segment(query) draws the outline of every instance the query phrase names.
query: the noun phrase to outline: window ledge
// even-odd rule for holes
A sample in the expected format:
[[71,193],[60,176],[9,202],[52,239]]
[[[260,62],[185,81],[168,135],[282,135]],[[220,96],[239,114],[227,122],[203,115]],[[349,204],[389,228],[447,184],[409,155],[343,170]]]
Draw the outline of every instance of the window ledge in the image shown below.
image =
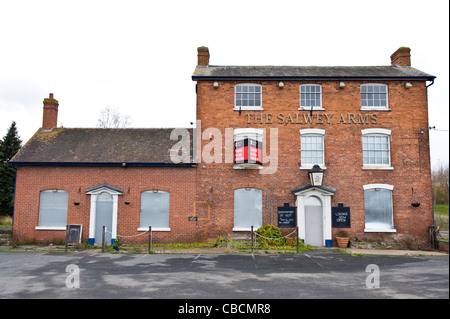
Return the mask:
[[236,111],[240,111],[238,110],[245,111],[261,111],[265,110],[261,107],[241,107],[241,109],[234,107],[233,110]]
[[[310,164],[304,164],[299,167],[300,170],[310,170],[312,169],[314,165]],[[326,170],[328,168],[322,164],[318,164],[322,170]]]
[[263,166],[259,164],[251,164],[245,163],[247,164],[235,164],[233,167],[233,169],[237,170],[244,169],[254,169],[259,170],[263,169]]
[[391,109],[390,108],[382,107],[362,107],[361,106],[360,111],[391,111]]
[[[171,231],[171,228],[163,227],[152,227],[152,232],[157,231]],[[139,231],[147,231],[150,229],[147,227],[140,227],[136,230]]]
[[370,229],[365,228],[364,231],[365,232],[377,232],[392,233],[396,233],[396,229],[392,228],[394,229],[372,229],[368,228]]
[[393,170],[395,169],[391,166],[377,166],[363,165],[362,169],[365,170]]
[[36,225],[35,230],[66,230],[66,226],[37,226]]
[[[232,231],[241,232],[239,231],[246,232],[250,232],[251,230],[251,228],[250,227],[246,228],[238,228],[234,227],[232,230]],[[260,227],[254,227],[254,231],[255,231]]]
[[[311,107],[299,107],[298,110],[301,111],[310,111],[311,109]],[[313,107],[313,109],[311,110],[316,111],[325,111],[325,108],[321,107]]]

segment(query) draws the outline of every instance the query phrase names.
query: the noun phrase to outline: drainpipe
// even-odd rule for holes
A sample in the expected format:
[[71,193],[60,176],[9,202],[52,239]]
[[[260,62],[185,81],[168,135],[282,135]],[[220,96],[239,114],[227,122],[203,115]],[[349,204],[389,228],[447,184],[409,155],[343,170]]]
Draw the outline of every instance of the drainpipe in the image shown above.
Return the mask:
[[[434,202],[433,185],[431,185],[432,187],[432,214],[433,222],[432,226],[435,226],[434,206]],[[430,155],[430,173],[432,174],[431,170],[432,170],[431,158],[430,141],[430,129],[428,129],[428,136],[429,140],[428,147],[428,152]],[[429,87],[433,85],[435,80],[435,77],[431,78],[431,83],[425,86],[427,91],[426,93],[427,101],[427,109],[428,107],[428,87]],[[429,111],[428,114],[428,128],[430,128],[429,121]],[[431,182],[432,184],[432,179]]]

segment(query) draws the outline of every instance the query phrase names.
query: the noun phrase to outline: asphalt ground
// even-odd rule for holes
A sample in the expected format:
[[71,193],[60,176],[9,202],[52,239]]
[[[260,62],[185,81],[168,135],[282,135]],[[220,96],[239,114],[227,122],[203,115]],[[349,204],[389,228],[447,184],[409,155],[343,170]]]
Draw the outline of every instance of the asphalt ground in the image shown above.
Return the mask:
[[[172,300],[172,308],[197,300],[268,300],[279,300],[324,299],[449,299],[449,259],[447,254],[430,256],[420,255],[352,255],[336,250],[320,249],[301,254],[120,254],[101,253],[97,250],[64,253],[0,251],[0,299],[132,299],[136,298]],[[219,312],[225,310],[219,307]]]

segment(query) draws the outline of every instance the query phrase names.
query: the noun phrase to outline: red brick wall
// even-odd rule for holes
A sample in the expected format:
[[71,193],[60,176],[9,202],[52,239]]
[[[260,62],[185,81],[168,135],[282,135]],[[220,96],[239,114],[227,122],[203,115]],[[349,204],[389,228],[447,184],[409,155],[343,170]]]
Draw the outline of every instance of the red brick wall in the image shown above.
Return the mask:
[[[284,81],[284,88],[278,88],[278,81],[255,81],[263,86],[263,111],[234,111],[234,84],[243,82],[219,81],[219,86],[214,89],[212,81],[197,81],[197,119],[201,120],[202,129],[218,128],[222,135],[222,160],[225,160],[225,128],[278,128],[278,167],[276,173],[262,175],[259,170],[233,170],[233,163],[200,163],[196,168],[146,167],[18,167],[17,176],[14,219],[14,238],[21,241],[43,241],[64,240],[65,232],[37,230],[40,191],[50,189],[61,189],[69,192],[68,224],[83,224],[83,241],[87,241],[89,229],[90,195],[86,195],[86,189],[106,183],[124,190],[124,195],[119,197],[117,234],[124,236],[136,235],[139,226],[140,194],[144,190],[158,189],[170,192],[170,232],[154,232],[154,242],[188,242],[213,240],[219,235],[230,238],[241,237],[247,234],[232,231],[234,220],[234,189],[248,187],[261,189],[263,193],[263,224],[277,224],[276,208],[286,203],[295,206],[295,198],[290,189],[308,183],[307,170],[300,170],[300,129],[315,128],[325,129],[325,165],[324,184],[338,191],[332,198],[332,206],[342,203],[351,208],[351,234],[353,238],[373,237],[379,235],[391,237],[410,235],[422,239],[427,239],[427,227],[432,224],[431,182],[428,131],[421,134],[421,128],[428,128],[427,99],[425,81],[409,81],[414,85],[406,90],[404,81],[382,81],[388,85],[390,111],[360,111],[360,84],[374,81],[347,81],[344,89],[339,88],[339,81]],[[393,202],[395,234],[364,234],[364,184],[393,184]],[[393,170],[363,170],[361,129],[382,128],[391,130],[391,161]],[[325,111],[314,111],[314,123],[295,124],[297,113],[300,120],[309,115],[309,111],[299,111],[299,85],[306,83],[322,84],[322,104]],[[124,242],[146,242],[148,237],[144,236],[119,239]],[[279,113],[292,115],[293,121],[280,123],[277,117]],[[246,114],[264,114],[264,123],[251,117]],[[368,115],[369,123],[358,123],[359,115]],[[317,122],[317,115],[325,113],[331,116],[329,124],[324,116]],[[272,113],[272,123],[266,123],[265,115]],[[199,216],[199,221],[188,221],[188,216]],[[412,202],[420,202],[420,207],[411,207]],[[204,147],[209,144],[210,140],[201,142]],[[267,151],[272,153],[267,139]],[[129,201],[131,205],[125,205],[123,201]],[[344,121],[339,121],[342,113]],[[81,202],[77,207],[73,202]]]
[[59,107],[58,101],[53,98],[53,94],[50,93],[50,94],[49,98],[44,99],[43,116],[43,120],[42,129],[46,130],[50,130],[55,127],[57,127],[58,111],[58,105]]
[[[324,184],[338,191],[332,198],[332,206],[342,203],[351,208],[351,235],[360,238],[377,234],[364,234],[364,196],[363,185],[376,183],[394,185],[393,196],[394,223],[397,233],[386,236],[395,236],[408,234],[426,240],[428,226],[432,225],[431,180],[430,169],[428,131],[421,134],[421,128],[428,127],[426,83],[422,81],[409,81],[414,85],[409,89],[405,88],[405,81],[353,81],[347,80],[343,89],[339,88],[339,81],[284,81],[284,88],[278,88],[279,81],[218,81],[219,87],[213,88],[213,81],[197,81],[197,119],[201,120],[202,130],[213,127],[220,129],[224,142],[225,128],[278,128],[278,169],[275,174],[262,175],[257,170],[233,170],[233,164],[202,163],[197,169],[197,201],[207,200],[212,203],[211,221],[202,221],[202,236],[211,239],[219,235],[231,237],[243,235],[232,231],[234,211],[233,189],[251,187],[263,190],[263,224],[271,223],[276,224],[276,208],[284,203],[295,206],[295,198],[290,189],[308,183],[307,170],[300,170],[300,129],[315,128],[325,129],[325,165]],[[382,128],[391,130],[391,161],[393,170],[363,170],[362,145],[362,129]],[[300,119],[310,111],[299,111],[299,86],[306,83],[322,85],[322,104],[325,110],[312,112],[316,118],[318,113],[332,114],[329,125],[325,116],[319,123],[312,124],[278,123],[277,113],[291,114],[295,123],[297,113]],[[390,111],[360,111],[360,83],[388,83]],[[239,117],[239,111],[234,111],[234,84],[251,82],[262,84],[262,102],[264,111],[243,111]],[[272,113],[272,123],[261,124],[260,114]],[[359,115],[369,115],[370,123],[358,124]],[[344,115],[345,122],[350,124],[338,123],[340,114]],[[355,114],[355,123],[348,120],[348,114]],[[254,116],[248,117],[249,113],[258,115],[258,122],[254,122]],[[420,207],[412,207],[411,202],[420,202]],[[204,147],[210,141],[202,141]]]
[[[15,239],[21,242],[31,241],[40,242],[51,242],[59,240],[65,241],[65,231],[47,230],[35,230],[39,220],[39,207],[40,191],[51,189],[65,190],[69,193],[68,216],[67,220],[68,224],[83,224],[82,241],[87,242],[89,235],[90,195],[86,195],[86,189],[106,183],[124,190],[123,195],[119,196],[117,235],[130,236],[141,233],[137,231],[140,220],[140,192],[155,189],[170,192],[170,232],[153,232],[153,242],[195,242],[196,227],[195,222],[188,222],[188,217],[192,215],[193,199],[195,195],[195,168],[151,167],[48,167],[39,167],[19,166],[17,170],[17,177],[15,203],[13,233]],[[118,239],[124,243],[148,243],[148,235],[141,236]],[[129,201],[130,205],[125,205],[124,201]],[[73,202],[80,202],[77,207]]]

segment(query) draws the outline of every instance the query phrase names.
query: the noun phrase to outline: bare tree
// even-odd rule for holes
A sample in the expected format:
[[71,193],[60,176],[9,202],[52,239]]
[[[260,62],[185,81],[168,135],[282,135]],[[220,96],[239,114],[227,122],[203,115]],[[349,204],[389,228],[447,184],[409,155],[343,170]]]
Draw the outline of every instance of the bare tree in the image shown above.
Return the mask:
[[125,128],[130,126],[131,125],[131,121],[130,116],[121,114],[118,110],[112,107],[108,106],[106,108],[102,110],[97,122],[97,127],[102,128]]
[[432,171],[432,178],[433,192],[434,200],[435,204],[449,204],[449,167],[448,162],[446,165],[441,165],[436,169]]

